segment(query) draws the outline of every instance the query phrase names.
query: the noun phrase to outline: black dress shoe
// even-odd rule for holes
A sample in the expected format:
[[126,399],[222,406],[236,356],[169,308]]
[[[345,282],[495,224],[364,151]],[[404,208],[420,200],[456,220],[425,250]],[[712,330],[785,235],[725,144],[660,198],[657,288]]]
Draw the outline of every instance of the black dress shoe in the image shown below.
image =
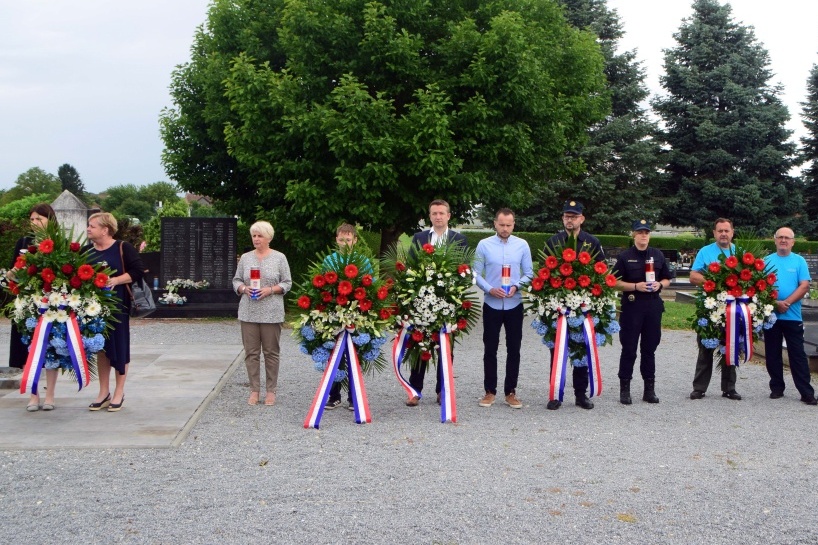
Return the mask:
[[98,411],[109,406],[111,398],[110,392],[105,399],[101,402],[97,403],[92,403],[88,406],[90,411]]
[[556,400],[550,400],[547,405],[547,409],[550,410],[555,410],[559,409],[561,405],[561,401],[554,399]]
[[779,399],[783,397],[784,396],[783,392],[771,392],[769,396],[772,399]]
[[808,405],[818,405],[818,401],[814,396],[808,397],[801,396],[801,400],[802,402]]
[[722,397],[724,397],[728,398],[732,400],[741,400],[742,398],[740,394],[735,390],[730,390],[732,391],[724,392],[722,393]]
[[589,410],[594,408],[594,405],[587,396],[584,395],[580,397],[576,397],[576,405],[584,409]]
[[705,392],[704,392],[697,390],[693,390],[690,395],[690,399],[701,399],[705,397]]

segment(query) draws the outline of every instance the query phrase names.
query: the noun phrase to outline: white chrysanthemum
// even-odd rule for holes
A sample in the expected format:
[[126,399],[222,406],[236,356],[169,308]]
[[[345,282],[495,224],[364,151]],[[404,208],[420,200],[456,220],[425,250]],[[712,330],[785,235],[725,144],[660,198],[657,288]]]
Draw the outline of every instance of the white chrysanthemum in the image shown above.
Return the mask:
[[102,308],[99,303],[95,301],[91,301],[85,308],[85,313],[89,316],[97,316],[101,312]]
[[52,291],[48,297],[48,304],[55,307],[60,305],[64,301],[61,293],[56,291]]
[[61,323],[65,323],[67,322],[69,318],[69,314],[63,309],[62,310],[58,310],[56,313],[56,321]]
[[717,294],[716,299],[721,302],[725,302],[727,298],[728,294],[726,291],[722,291]]
[[711,297],[707,297],[704,302],[704,305],[706,309],[711,310],[715,308],[718,304],[717,300]]
[[80,295],[76,292],[72,292],[67,299],[67,303],[71,308],[76,310],[82,303],[82,299]]
[[48,309],[43,315],[45,320],[48,321],[54,321],[57,317],[57,311],[56,311],[52,309]]

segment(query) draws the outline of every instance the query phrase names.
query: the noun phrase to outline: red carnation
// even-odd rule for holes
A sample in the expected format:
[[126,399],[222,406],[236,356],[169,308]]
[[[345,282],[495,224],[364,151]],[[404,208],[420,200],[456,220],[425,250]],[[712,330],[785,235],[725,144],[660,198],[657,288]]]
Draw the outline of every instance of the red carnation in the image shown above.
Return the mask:
[[37,246],[33,245],[29,245],[27,249],[29,254],[36,254],[37,252]]
[[385,309],[381,309],[379,315],[382,320],[387,320],[391,317],[391,313],[388,309],[384,308]]
[[583,288],[587,288],[591,283],[591,280],[589,276],[585,275],[581,275],[578,280],[579,285]]
[[748,252],[747,252],[743,254],[742,258],[742,262],[746,265],[754,265],[755,261],[755,257],[752,253]]
[[46,267],[42,269],[40,275],[44,282],[49,283],[53,282],[56,278],[56,276],[51,268]]
[[753,273],[751,269],[743,269],[740,273],[740,279],[743,281],[748,281],[752,279],[752,275]]
[[354,298],[359,301],[360,301],[366,298],[366,289],[362,287],[359,287],[354,289]]
[[553,269],[557,267],[559,263],[556,257],[554,256],[548,256],[545,261],[546,268]]
[[602,295],[603,291],[602,287],[598,284],[594,284],[591,291],[592,295],[598,297]]
[[578,254],[578,259],[581,264],[586,265],[590,263],[592,258],[591,259],[591,255],[587,252],[583,251]]
[[366,287],[371,286],[373,282],[373,278],[371,274],[366,274],[362,277],[361,282],[361,284]]
[[721,269],[721,266],[719,262],[713,262],[709,264],[708,268],[710,272],[715,273],[719,273]]
[[435,250],[435,247],[431,244],[427,243],[422,246],[423,251],[427,253],[428,254],[433,254]]
[[745,294],[749,297],[751,298],[756,295],[756,290],[754,287],[750,287],[746,289]]
[[396,261],[395,266],[396,270],[401,272],[405,271],[406,267],[402,262],[398,261]]
[[565,248],[562,253],[562,259],[566,262],[572,262],[577,259],[576,258],[576,253],[573,249],[569,248]]
[[347,297],[344,295],[338,295],[336,298],[336,303],[341,306],[343,306],[347,305],[349,301]]
[[383,300],[387,298],[388,294],[388,290],[389,289],[384,286],[383,286],[377,290],[377,294],[376,295],[379,300]]
[[311,301],[309,297],[307,295],[303,295],[298,299],[297,303],[300,308],[305,309],[309,309],[311,305]]
[[766,277],[766,282],[771,285],[773,285],[776,283],[777,279],[776,275],[773,272]]
[[615,286],[617,282],[617,278],[613,275],[610,274],[605,277],[605,282],[608,287],[613,287]]
[[558,277],[554,277],[550,278],[550,284],[553,289],[559,289],[562,285],[562,279]]
[[103,273],[97,273],[94,279],[94,285],[99,288],[101,289],[105,287],[108,281],[108,275],[107,275]]
[[469,272],[470,268],[468,264],[462,264],[458,266],[458,274],[462,275]]
[[312,285],[317,288],[321,288],[325,286],[326,282],[325,278],[322,274],[318,274],[313,277],[312,281]]
[[75,275],[70,278],[69,282],[70,286],[74,289],[78,289],[82,286],[82,281],[79,277]]
[[544,280],[538,277],[534,277],[531,282],[531,286],[534,291],[541,291],[544,285]]
[[754,268],[758,271],[762,271],[764,270],[766,265],[763,259],[756,259],[754,263]]
[[79,251],[81,247],[79,243],[77,242],[71,242],[69,245],[69,247],[70,251],[74,252],[78,252]]
[[360,301],[359,306],[360,310],[364,312],[368,312],[372,307],[372,301],[368,299],[363,299],[365,300]]
[[33,276],[37,271],[38,270],[36,266],[37,265],[30,265],[27,269],[27,273],[29,276]]
[[716,283],[711,280],[706,280],[703,285],[703,289],[706,293],[710,293],[716,289]]
[[348,280],[344,280],[338,283],[338,293],[342,295],[348,295],[352,293],[353,289],[352,285]]
[[735,298],[738,298],[742,296],[742,290],[741,288],[737,286],[737,287],[731,289],[728,293]]
[[772,290],[770,293],[770,295],[773,300],[777,300],[778,298],[778,290]]
[[88,281],[93,277],[95,272],[92,266],[88,265],[89,264],[84,264],[79,267],[77,271],[77,276],[83,281]]
[[599,261],[594,264],[594,269],[597,274],[604,274],[607,272],[608,268],[607,264],[603,261]]
[[423,339],[423,334],[421,331],[417,330],[413,330],[411,336],[412,339],[416,342],[421,342]]
[[346,277],[352,279],[352,278],[356,278],[358,274],[358,267],[354,264],[348,264],[344,269],[344,273]]
[[322,304],[318,304],[315,308],[317,311],[322,312],[326,310],[326,305]]
[[573,272],[573,267],[568,263],[563,263],[559,268],[559,272],[564,276],[570,276]]
[[74,268],[73,265],[69,264],[64,264],[61,269],[64,274],[66,275],[70,275],[74,272]]
[[537,276],[543,280],[547,280],[550,276],[550,270],[545,267],[538,269]]
[[431,339],[436,343],[439,341],[440,335],[438,331],[433,331],[431,334]]
[[39,251],[45,254],[48,254],[52,252],[54,248],[54,242],[50,239],[46,239],[39,243]]
[[735,268],[738,264],[738,258],[735,256],[728,256],[725,261],[725,265],[729,268]]
[[576,280],[573,278],[566,278],[564,282],[564,287],[569,290],[572,290],[576,288],[577,284]]
[[14,268],[18,269],[22,269],[26,267],[26,262],[25,257],[21,256],[18,256],[15,261]]
[[421,360],[425,362],[430,360],[432,356],[432,354],[431,353],[427,351],[423,351],[421,354]]
[[458,330],[465,331],[468,327],[468,321],[464,318],[459,318],[457,322],[457,326]]
[[9,281],[8,287],[11,292],[11,293],[16,295],[19,294],[19,287],[17,283],[13,281]]
[[52,284],[49,282],[44,282],[43,285],[43,290],[44,292],[48,292],[52,291]]
[[472,302],[468,300],[464,300],[461,305],[462,307],[463,308],[468,310],[469,309],[472,307]]
[[734,274],[730,274],[725,280],[725,284],[729,287],[733,288],[733,287],[737,286],[738,282],[738,277]]
[[334,271],[326,271],[328,272],[324,273],[324,278],[328,284],[333,284],[338,280],[338,276],[336,272]]
[[758,291],[762,291],[766,290],[768,286],[768,285],[766,281],[762,279],[763,280],[759,280],[755,283],[755,287],[756,287]]
[[332,301],[333,297],[332,293],[328,291],[322,291],[321,294],[322,301],[327,303]]

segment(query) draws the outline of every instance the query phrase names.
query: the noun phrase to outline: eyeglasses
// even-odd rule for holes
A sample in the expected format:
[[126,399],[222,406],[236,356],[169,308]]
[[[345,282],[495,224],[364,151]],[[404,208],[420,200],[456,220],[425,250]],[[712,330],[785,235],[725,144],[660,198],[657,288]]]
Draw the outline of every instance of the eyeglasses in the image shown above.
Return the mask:
[[783,236],[776,236],[775,238],[778,240],[793,240],[794,238],[795,237]]

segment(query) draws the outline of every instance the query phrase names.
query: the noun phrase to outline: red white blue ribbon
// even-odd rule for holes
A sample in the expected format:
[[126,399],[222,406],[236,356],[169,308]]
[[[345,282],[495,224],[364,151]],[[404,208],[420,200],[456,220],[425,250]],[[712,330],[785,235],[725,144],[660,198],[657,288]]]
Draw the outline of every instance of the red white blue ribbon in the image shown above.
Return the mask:
[[438,355],[439,359],[438,364],[442,370],[441,401],[441,423],[449,422],[456,423],[457,421],[456,403],[453,370],[450,326],[446,325],[440,330]]
[[582,310],[584,316],[583,323],[584,342],[588,361],[589,389],[589,397],[599,396],[602,392],[602,382],[601,369],[593,317],[584,307]]
[[422,398],[422,394],[413,388],[409,382],[403,378],[400,368],[409,346],[411,343],[411,326],[404,324],[398,334],[397,334],[393,343],[392,353],[393,369],[400,384],[407,394],[410,400],[414,397]]
[[71,359],[73,369],[79,385],[78,392],[90,383],[90,372],[79,326],[74,312],[71,312],[68,322],[66,324],[67,333],[66,338],[66,343]]
[[38,319],[37,324],[33,333],[26,364],[21,378],[20,393],[22,394],[29,393],[33,395],[38,395],[38,382],[46,357],[53,322],[41,315]]
[[304,423],[305,428],[313,427],[319,429],[320,421],[329,396],[329,391],[345,355],[347,356],[347,371],[356,424],[371,423],[371,418],[361,368],[357,352],[353,342],[350,328],[340,332],[336,337],[335,345],[326,366],[320,383]]
[[726,299],[725,320],[725,364],[737,366],[750,360],[753,355],[752,317],[749,308],[749,300],[748,296],[742,296],[737,299],[729,294]]
[[569,359],[569,327],[567,321],[567,315],[570,311],[568,308],[560,307],[557,322],[555,342],[551,367],[551,373],[549,393],[549,400],[563,400],[567,366]]

